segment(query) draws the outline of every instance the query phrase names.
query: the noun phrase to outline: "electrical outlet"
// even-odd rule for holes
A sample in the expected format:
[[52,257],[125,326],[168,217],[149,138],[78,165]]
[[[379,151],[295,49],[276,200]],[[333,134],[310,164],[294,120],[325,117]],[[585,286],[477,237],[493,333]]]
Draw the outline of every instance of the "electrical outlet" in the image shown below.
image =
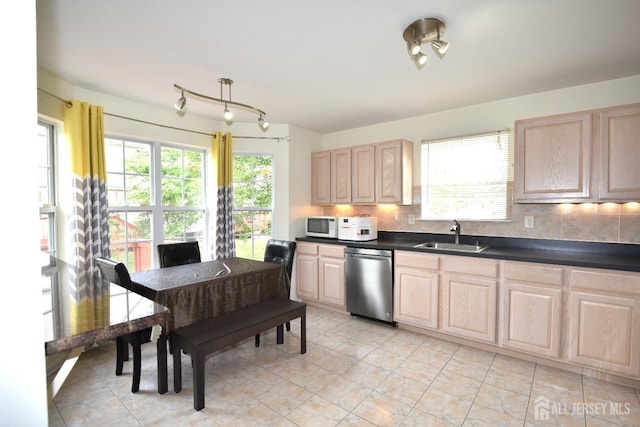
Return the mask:
[[408,217],[408,224],[410,225],[414,225],[415,223],[415,215],[413,214],[409,214]]
[[525,216],[524,219],[524,227],[527,228],[534,228],[534,217],[532,216]]

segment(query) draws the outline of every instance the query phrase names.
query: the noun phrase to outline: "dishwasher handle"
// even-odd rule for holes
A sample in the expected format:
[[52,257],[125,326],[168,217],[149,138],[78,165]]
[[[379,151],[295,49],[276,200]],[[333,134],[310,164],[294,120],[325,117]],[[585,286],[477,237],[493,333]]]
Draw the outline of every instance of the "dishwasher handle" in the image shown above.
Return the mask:
[[359,256],[365,255],[379,257],[384,257],[389,258],[393,257],[393,250],[377,249],[368,248],[350,247],[345,247],[345,254],[348,256],[360,255]]
[[381,255],[361,254],[354,254],[351,253],[347,254],[348,259],[349,258],[369,259],[374,260],[386,260],[391,258],[392,257]]

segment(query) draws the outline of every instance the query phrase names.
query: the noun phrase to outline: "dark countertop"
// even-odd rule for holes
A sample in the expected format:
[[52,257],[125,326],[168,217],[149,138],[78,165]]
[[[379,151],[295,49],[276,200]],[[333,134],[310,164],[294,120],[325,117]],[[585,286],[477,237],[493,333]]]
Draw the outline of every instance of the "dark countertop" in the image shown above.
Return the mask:
[[487,249],[479,253],[458,252],[445,250],[414,248],[415,244],[431,241],[448,242],[453,242],[453,236],[449,234],[417,233],[403,232],[391,232],[379,231],[377,240],[366,242],[356,242],[333,239],[305,237],[298,237],[296,241],[343,245],[353,247],[380,249],[402,250],[483,258],[530,262],[583,267],[640,272],[640,245],[634,244],[609,243],[540,239],[462,235],[459,243],[489,245]]
[[45,354],[48,355],[81,347],[96,345],[129,333],[157,325],[165,325],[170,314],[167,308],[122,287],[97,278],[91,296],[87,296],[82,304],[73,303],[79,298],[75,289],[85,289],[86,276],[77,274],[75,266],[56,259],[51,259],[49,265],[42,268],[42,276],[47,286],[51,286],[50,291],[54,296],[50,310],[44,317],[45,339]]

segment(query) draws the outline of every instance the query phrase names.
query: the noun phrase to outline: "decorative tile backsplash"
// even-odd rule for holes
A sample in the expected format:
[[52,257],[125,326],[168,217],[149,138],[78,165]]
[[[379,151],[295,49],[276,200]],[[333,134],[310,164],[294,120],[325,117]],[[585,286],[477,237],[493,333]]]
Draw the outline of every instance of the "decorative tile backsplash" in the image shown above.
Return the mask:
[[[460,220],[463,234],[508,237],[521,237],[550,239],[640,244],[640,202],[631,203],[539,204],[511,204],[511,221],[498,221],[476,222]],[[378,229],[385,231],[406,231],[411,232],[448,233],[453,221],[442,221],[420,220],[420,186],[413,186],[413,206],[382,205],[374,206],[333,206],[324,208],[324,214],[338,216],[369,215],[378,217]],[[533,217],[534,228],[525,228],[525,219],[528,215]],[[415,216],[415,224],[409,224],[409,215]]]

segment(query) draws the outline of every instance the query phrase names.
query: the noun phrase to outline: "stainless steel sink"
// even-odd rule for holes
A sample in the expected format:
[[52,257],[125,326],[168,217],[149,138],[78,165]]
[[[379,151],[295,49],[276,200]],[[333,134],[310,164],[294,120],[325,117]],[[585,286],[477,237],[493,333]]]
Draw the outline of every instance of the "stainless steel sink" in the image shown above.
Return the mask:
[[455,252],[464,252],[477,253],[481,252],[489,247],[485,245],[461,244],[450,243],[442,242],[435,242],[431,241],[414,245],[414,248],[433,249],[443,250]]

